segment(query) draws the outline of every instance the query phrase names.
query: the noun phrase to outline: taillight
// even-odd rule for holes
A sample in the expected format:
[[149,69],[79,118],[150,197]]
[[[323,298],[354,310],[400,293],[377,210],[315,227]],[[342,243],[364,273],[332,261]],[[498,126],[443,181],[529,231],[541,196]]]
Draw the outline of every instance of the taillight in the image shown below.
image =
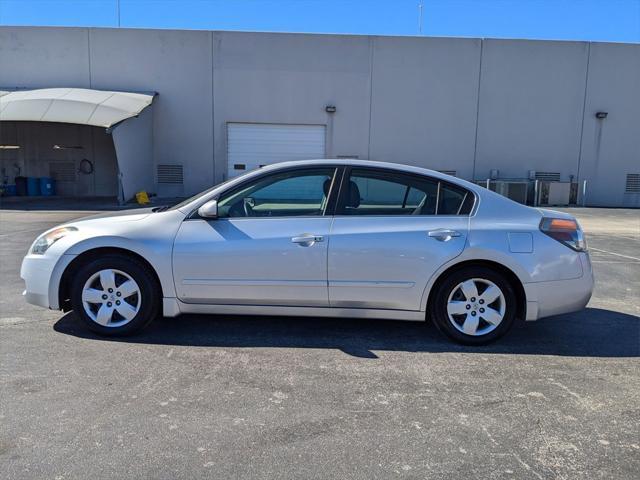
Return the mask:
[[572,219],[552,218],[544,217],[540,224],[540,230],[547,235],[571,248],[576,251],[586,251],[587,247],[586,240],[582,231],[576,220]]

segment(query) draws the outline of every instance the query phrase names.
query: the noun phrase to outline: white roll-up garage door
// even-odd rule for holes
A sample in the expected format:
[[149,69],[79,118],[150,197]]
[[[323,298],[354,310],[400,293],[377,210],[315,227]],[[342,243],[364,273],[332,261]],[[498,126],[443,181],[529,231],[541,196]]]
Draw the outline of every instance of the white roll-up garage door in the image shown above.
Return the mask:
[[325,157],[325,125],[260,124],[236,123],[227,123],[227,142],[228,176],[230,178],[259,167],[275,163],[289,160],[320,159]]

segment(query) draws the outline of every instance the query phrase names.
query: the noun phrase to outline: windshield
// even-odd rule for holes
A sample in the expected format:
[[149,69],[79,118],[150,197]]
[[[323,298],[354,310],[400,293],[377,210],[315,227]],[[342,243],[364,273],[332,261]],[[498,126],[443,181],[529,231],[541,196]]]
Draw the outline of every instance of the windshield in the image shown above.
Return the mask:
[[170,207],[163,209],[172,210],[176,210],[181,208],[187,205],[202,196],[206,195],[211,192],[215,189],[235,179],[236,177],[230,178],[205,190],[198,193]]

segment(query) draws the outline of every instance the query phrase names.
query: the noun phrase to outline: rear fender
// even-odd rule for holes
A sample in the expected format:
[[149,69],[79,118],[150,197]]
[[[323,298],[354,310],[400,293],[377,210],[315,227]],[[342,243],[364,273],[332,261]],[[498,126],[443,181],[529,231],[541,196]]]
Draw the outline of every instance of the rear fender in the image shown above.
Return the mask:
[[[494,262],[510,270],[519,280],[524,287],[527,283],[531,282],[531,276],[523,266],[517,262],[513,254],[508,254],[495,250],[487,249],[476,247],[469,247],[464,250],[462,254],[441,266],[430,278],[423,292],[421,302],[421,310],[426,312],[430,292],[434,285],[444,272],[457,265],[467,262],[481,262],[483,261]],[[526,298],[528,303],[530,298]]]

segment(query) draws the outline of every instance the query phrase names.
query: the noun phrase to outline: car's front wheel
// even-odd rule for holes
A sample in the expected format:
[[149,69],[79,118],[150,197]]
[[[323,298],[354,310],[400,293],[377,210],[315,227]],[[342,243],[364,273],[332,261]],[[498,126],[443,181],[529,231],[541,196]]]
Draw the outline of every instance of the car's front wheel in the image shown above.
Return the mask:
[[99,334],[114,336],[131,334],[143,328],[159,314],[160,288],[152,272],[142,263],[134,258],[117,255],[106,255],[106,256],[91,260],[79,268],[74,277],[71,287],[71,300],[73,309],[83,322],[93,331]]
[[453,340],[466,345],[480,345],[490,343],[507,333],[514,323],[517,309],[517,299],[513,287],[505,276],[498,272],[489,268],[480,266],[471,266],[453,272],[437,285],[430,307],[431,317],[440,331]]

